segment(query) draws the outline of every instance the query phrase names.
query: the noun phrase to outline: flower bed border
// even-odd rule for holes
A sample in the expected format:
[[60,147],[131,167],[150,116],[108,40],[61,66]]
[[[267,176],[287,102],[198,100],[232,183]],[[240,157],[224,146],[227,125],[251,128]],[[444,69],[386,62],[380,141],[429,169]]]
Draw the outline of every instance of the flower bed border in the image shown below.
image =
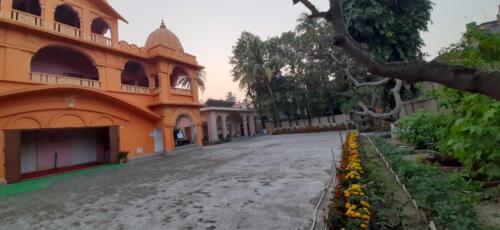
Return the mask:
[[358,133],[355,131],[350,131],[347,136],[347,140],[342,144],[342,158],[341,165],[336,176],[338,182],[333,191],[333,197],[329,209],[329,213],[327,221],[331,228],[346,229],[368,229],[370,224],[371,216],[370,210],[371,205],[369,203],[366,195],[360,182],[363,176],[364,172],[361,162],[359,150]]
[[418,210],[420,214],[423,218],[428,224],[429,229],[433,230],[437,230],[436,226],[432,218],[428,217],[426,213],[421,209],[416,201],[407,189],[405,184],[401,182],[401,181],[398,175],[392,168],[384,156],[379,150],[368,135],[364,135],[369,141],[370,143],[384,163],[386,167],[394,177],[398,185],[400,185],[406,196],[411,200],[414,207]]

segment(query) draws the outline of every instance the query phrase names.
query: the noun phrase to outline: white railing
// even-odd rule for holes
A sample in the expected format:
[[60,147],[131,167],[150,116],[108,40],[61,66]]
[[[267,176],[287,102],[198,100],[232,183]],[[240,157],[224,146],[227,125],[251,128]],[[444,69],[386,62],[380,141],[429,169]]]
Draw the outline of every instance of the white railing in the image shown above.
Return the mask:
[[53,84],[72,85],[84,87],[89,88],[93,88],[98,89],[101,87],[101,83],[99,81],[79,78],[70,77],[50,74],[32,72],[30,75],[30,80],[36,82],[48,84]]
[[91,41],[93,42],[107,46],[113,46],[112,41],[111,39],[98,34],[92,33],[91,36]]
[[11,19],[21,23],[33,26],[43,27],[42,18],[36,15],[16,10],[12,10],[11,13]]
[[171,94],[178,95],[188,96],[192,96],[192,91],[189,89],[172,88],[171,89]]
[[63,24],[62,23],[54,22],[54,23],[53,27],[54,31],[70,36],[78,38],[82,38],[81,37],[82,34],[80,29],[78,28]]
[[151,89],[149,87],[145,87],[129,85],[122,85],[122,91],[125,92],[133,93],[144,94],[151,94]]

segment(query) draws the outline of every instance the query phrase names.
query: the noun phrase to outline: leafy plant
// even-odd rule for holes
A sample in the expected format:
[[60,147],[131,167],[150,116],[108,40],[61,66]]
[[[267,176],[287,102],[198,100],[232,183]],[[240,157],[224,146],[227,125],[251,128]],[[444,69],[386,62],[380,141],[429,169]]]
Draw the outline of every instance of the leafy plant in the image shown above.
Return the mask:
[[[443,139],[440,142],[440,150],[452,154],[462,162],[466,167],[471,175],[477,178],[491,180],[500,178],[500,102],[488,97],[477,94],[467,93],[448,88],[444,88],[436,92],[441,105],[451,111],[451,118],[455,120],[448,131],[442,135]],[[443,52],[442,60],[449,63],[471,67],[489,71],[500,71],[500,34],[491,33],[480,31],[475,28],[470,28],[469,32],[465,34],[463,40]]]
[[130,152],[128,151],[121,151],[119,152],[118,152],[117,156],[118,162],[123,163],[121,162],[125,163],[128,162],[128,156]]
[[398,174],[407,187],[410,192],[415,198],[421,207],[428,212],[436,222],[438,226],[444,229],[481,229],[477,219],[477,215],[473,208],[473,203],[478,197],[471,192],[475,192],[482,191],[478,184],[466,180],[458,173],[445,173],[433,166],[422,164],[404,159],[404,156],[413,153],[407,149],[399,148],[392,144],[386,142],[379,138],[374,140],[376,145],[385,156],[391,166]]
[[407,143],[415,145],[419,149],[428,148],[433,149],[437,149],[437,145],[443,132],[442,130],[447,131],[451,125],[451,121],[447,117],[445,114],[433,113],[419,112],[409,116],[401,119],[398,123],[399,127],[396,134],[399,138]]

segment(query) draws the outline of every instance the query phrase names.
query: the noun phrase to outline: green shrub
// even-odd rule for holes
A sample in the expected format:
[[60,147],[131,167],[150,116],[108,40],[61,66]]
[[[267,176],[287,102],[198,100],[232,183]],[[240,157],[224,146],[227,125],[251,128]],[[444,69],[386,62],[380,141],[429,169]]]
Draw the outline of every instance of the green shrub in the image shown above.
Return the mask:
[[422,112],[418,112],[414,114],[401,119],[398,123],[399,128],[397,129],[396,134],[400,139],[407,143],[414,145],[419,149],[427,148],[432,149],[437,149],[437,146],[440,140],[440,134],[446,132],[451,124],[450,120],[443,114]]
[[481,229],[477,219],[477,214],[473,207],[474,201],[480,199],[473,193],[481,190],[479,184],[465,180],[461,174],[457,173],[445,173],[433,166],[406,160],[404,156],[413,153],[407,149],[402,149],[377,137],[374,142],[379,150],[381,151],[389,162],[391,166],[397,173],[406,185],[409,191],[419,204],[436,222],[439,229]]
[[[493,180],[500,179],[500,102],[492,98],[477,94],[467,93],[448,88],[442,88],[437,94],[439,103],[451,111],[452,116],[455,120],[448,132],[442,135],[443,138],[440,143],[440,150],[446,152],[450,153],[461,161],[467,169],[471,176],[481,179]],[[500,71],[500,34],[483,32],[477,29],[471,29],[464,36],[461,42],[452,46],[441,55],[442,61],[455,65],[459,65],[467,67],[476,68],[487,71]]]

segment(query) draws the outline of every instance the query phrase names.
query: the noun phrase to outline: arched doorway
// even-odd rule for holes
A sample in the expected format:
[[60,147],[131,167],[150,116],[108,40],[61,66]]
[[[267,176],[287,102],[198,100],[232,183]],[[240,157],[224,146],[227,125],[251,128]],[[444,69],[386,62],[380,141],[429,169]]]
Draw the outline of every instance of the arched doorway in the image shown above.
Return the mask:
[[75,11],[71,6],[67,4],[65,4],[57,6],[54,15],[54,20],[59,23],[77,28],[80,28],[80,20],[78,12]]
[[[66,84],[73,85],[79,85],[85,87],[99,88],[100,87],[98,71],[92,59],[91,59],[86,55],[74,49],[62,46],[50,46],[40,49],[33,57],[30,66],[31,76],[31,80],[46,83]],[[85,81],[79,80],[84,79]]]
[[41,9],[40,4],[38,0],[14,0],[12,8],[15,10],[27,13],[41,17]]
[[196,128],[193,121],[190,116],[184,115],[182,115],[177,118],[176,123],[176,124],[173,135],[174,135],[175,147],[179,147],[194,144],[196,140]]
[[174,68],[171,76],[170,83],[172,88],[187,90],[191,90],[191,79],[183,68],[177,66],[177,67]]
[[133,61],[128,61],[125,65],[124,69],[121,75],[121,81],[123,85],[128,85],[144,87],[149,87],[149,80],[148,78],[145,70],[141,64],[137,62]]
[[128,61],[125,65],[121,75],[122,90],[126,92],[139,93],[143,93],[145,94],[150,93],[150,82],[147,74],[145,69],[141,63],[134,61]]
[[91,26],[91,40],[94,42],[108,46],[112,46],[111,33],[111,28],[107,22],[103,19],[99,17],[93,20]]
[[111,28],[105,20],[99,17],[93,20],[91,26],[91,31],[92,33],[107,37],[110,37]]

